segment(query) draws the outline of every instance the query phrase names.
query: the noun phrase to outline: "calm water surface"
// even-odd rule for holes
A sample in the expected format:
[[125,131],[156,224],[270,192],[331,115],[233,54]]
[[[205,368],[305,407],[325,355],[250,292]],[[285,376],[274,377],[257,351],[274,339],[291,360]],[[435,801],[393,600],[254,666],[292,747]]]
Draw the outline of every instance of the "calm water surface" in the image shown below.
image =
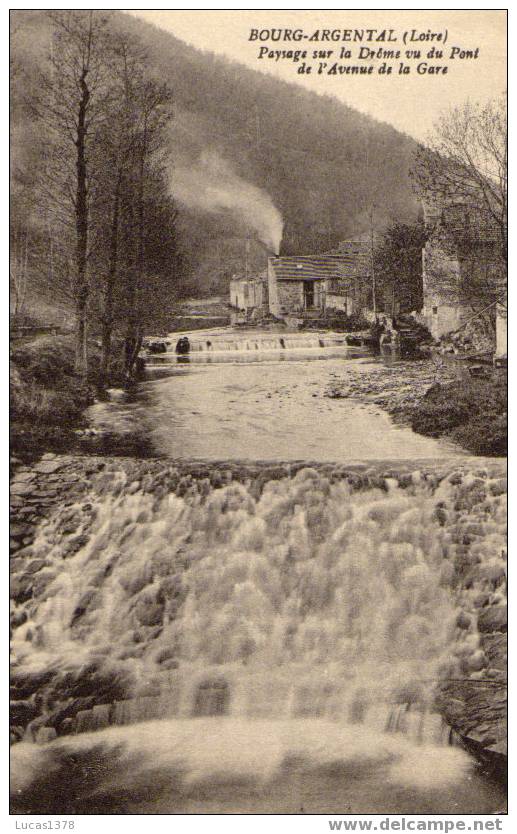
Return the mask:
[[396,426],[385,412],[376,406],[345,399],[330,399],[324,396],[329,383],[365,372],[383,372],[383,365],[370,358],[352,358],[343,351],[316,348],[311,351],[260,354],[220,355],[215,359],[205,356],[193,357],[194,361],[176,364],[174,359],[148,366],[148,377],[131,403],[117,392],[112,402],[95,404],[89,412],[92,425],[98,429],[128,437],[138,435],[150,443],[155,453],[174,458],[335,461],[340,462],[369,459],[419,459],[461,455],[461,451],[452,444],[417,435],[408,428]]

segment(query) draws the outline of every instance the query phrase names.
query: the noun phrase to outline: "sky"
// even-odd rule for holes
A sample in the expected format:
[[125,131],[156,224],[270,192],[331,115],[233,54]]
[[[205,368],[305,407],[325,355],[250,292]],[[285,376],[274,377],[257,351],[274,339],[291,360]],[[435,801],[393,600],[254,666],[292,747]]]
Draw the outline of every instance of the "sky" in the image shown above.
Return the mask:
[[[156,25],[198,48],[227,56],[252,68],[304,86],[321,94],[330,94],[362,112],[389,123],[418,139],[425,139],[441,111],[460,105],[467,99],[483,102],[506,89],[506,14],[504,10],[443,10],[376,11],[368,10],[316,10],[296,11],[260,10],[222,11],[131,10],[129,13]],[[333,49],[329,67],[337,60],[342,46],[353,50],[353,59],[337,63],[366,64],[355,57],[362,43],[326,42],[314,43],[268,42],[250,41],[250,30],[281,29],[300,29],[309,34],[321,29],[393,29],[398,43],[372,43],[367,45],[377,49],[422,49],[422,54],[434,45],[425,41],[405,45],[400,41],[403,32],[440,33],[447,38],[446,44],[434,43],[448,58],[452,47],[479,52],[477,58],[431,62],[449,67],[447,74],[416,74],[417,61],[412,61],[411,75],[398,75],[398,60],[390,76],[375,74],[366,76],[346,75],[332,76],[315,74],[317,62],[312,75],[300,75],[295,71],[301,64],[258,57],[260,46],[268,46],[272,49]]]

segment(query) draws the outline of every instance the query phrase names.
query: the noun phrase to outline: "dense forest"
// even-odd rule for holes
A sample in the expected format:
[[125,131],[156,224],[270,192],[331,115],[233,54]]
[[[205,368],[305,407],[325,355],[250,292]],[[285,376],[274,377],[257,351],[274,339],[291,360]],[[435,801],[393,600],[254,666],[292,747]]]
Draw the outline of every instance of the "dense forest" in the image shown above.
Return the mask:
[[[143,251],[154,262],[146,268],[157,280],[160,314],[176,297],[225,293],[229,277],[243,268],[247,248],[250,268],[262,267],[266,252],[256,243],[259,239],[270,249],[276,248],[283,225],[281,251],[286,254],[315,253],[331,249],[342,239],[366,233],[372,204],[377,231],[394,221],[410,223],[416,218],[417,206],[407,173],[416,147],[413,140],[386,124],[376,122],[332,98],[319,96],[209,53],[198,51],[163,31],[123,14],[110,15],[110,29],[134,40],[145,55],[145,78],[170,90],[171,113],[163,127],[165,147],[151,207],[153,222],[147,223]],[[50,210],[43,213],[33,202],[34,180],[55,165],[41,121],[41,75],[52,51],[54,23],[46,12],[12,12],[12,91],[11,95],[13,214],[25,220],[13,231],[18,267],[25,274],[26,298],[36,286],[39,307],[48,318],[58,306],[66,312],[70,304],[59,278],[59,258],[67,260],[65,241]],[[128,259],[128,232],[127,223],[120,236],[120,258]],[[99,177],[115,177],[115,169],[104,161]],[[109,250],[109,228],[100,223],[98,235],[106,237],[102,245]],[[117,145],[107,122],[105,142]]]

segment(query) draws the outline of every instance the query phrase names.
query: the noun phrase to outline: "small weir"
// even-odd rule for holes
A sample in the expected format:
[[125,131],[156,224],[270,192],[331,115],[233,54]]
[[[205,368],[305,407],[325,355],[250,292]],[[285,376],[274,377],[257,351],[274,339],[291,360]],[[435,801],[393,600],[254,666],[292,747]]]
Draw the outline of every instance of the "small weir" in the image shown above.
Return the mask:
[[188,334],[171,334],[165,339],[150,339],[144,354],[147,366],[173,364],[189,361],[239,361],[239,357],[246,356],[248,362],[253,355],[253,361],[270,358],[272,354],[283,352],[301,355],[310,358],[311,354],[323,351],[339,351],[346,355],[361,353],[366,356],[371,350],[371,339],[368,333],[341,334],[325,332],[295,333],[281,333],[254,331],[241,333],[224,330],[220,331],[202,333],[194,331]]

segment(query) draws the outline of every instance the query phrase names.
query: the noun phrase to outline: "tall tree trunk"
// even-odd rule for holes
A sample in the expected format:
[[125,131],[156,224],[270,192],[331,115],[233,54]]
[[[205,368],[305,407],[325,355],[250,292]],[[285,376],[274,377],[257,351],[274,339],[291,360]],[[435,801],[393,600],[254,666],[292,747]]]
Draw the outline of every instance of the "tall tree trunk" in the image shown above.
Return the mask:
[[87,346],[87,325],[89,290],[87,271],[88,226],[88,208],[86,143],[87,131],[86,116],[90,95],[89,89],[86,82],[87,70],[83,70],[80,81],[82,94],[79,104],[76,145],[77,152],[76,161],[77,180],[76,199],[76,329],[75,364],[76,371],[85,377],[88,369]]
[[127,250],[128,254],[126,266],[127,274],[127,293],[126,328],[124,348],[124,367],[126,380],[130,381],[133,365],[133,359],[136,341],[136,295],[137,273],[137,259],[135,255],[134,245],[136,234],[134,218],[134,211],[133,194],[131,194],[127,208],[127,225],[128,231]]
[[105,284],[104,304],[102,328],[102,338],[100,380],[101,388],[106,385],[108,376],[111,353],[111,346],[113,323],[114,291],[116,282],[118,259],[118,243],[121,182],[122,178],[121,171],[119,172],[114,198],[111,232],[109,266]]
[[128,325],[125,346],[125,367],[126,377],[128,381],[132,379],[139,352],[142,344],[142,326],[140,308],[140,291],[144,283],[144,229],[145,225],[144,206],[145,163],[147,151],[147,126],[145,122],[144,127],[143,142],[138,175],[137,206],[137,245],[136,268],[132,273],[132,277],[130,289],[130,305],[128,319]]

